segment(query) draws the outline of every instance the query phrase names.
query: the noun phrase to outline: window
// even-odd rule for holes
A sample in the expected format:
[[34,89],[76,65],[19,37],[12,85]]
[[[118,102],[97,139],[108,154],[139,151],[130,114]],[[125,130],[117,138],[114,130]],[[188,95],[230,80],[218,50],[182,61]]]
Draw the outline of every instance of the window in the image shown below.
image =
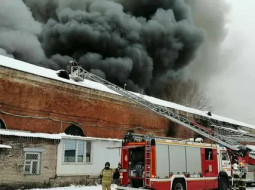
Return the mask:
[[226,152],[221,152],[222,158],[222,160],[229,161],[228,153]]
[[86,146],[86,162],[91,162],[91,142],[87,141]]
[[3,120],[0,119],[0,129],[6,129],[5,122],[4,124]]
[[[80,163],[84,162],[88,163],[91,162],[91,142],[89,141],[71,140],[65,140],[64,145],[64,162],[75,162]],[[84,156],[86,156],[86,158],[84,161]],[[86,152],[86,155],[83,154]]]
[[68,134],[76,136],[85,136],[82,129],[80,127],[76,125],[72,124],[72,125],[68,127],[65,131],[66,134]]
[[40,173],[40,161],[41,157],[40,155],[42,154],[38,153],[32,152],[27,152],[26,151],[25,156],[24,173],[28,175],[35,175]]
[[206,148],[205,151],[205,159],[208,160],[213,160],[213,153],[212,149],[210,149]]

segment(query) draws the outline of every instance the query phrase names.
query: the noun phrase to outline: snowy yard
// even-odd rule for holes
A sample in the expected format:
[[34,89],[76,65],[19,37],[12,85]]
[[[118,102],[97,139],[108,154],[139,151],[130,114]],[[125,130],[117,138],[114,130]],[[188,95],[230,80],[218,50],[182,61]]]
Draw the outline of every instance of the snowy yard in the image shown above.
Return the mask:
[[[49,190],[100,190],[102,189],[101,185],[97,185],[99,186],[75,186],[63,187],[53,188],[49,188]],[[112,185],[111,188],[111,190],[115,190],[117,186],[116,185]],[[29,189],[32,190],[47,190],[45,189]]]
[[[48,189],[50,190],[100,190],[102,189],[101,185],[97,185],[99,186],[73,186],[65,187],[53,188]],[[115,190],[116,189],[116,185],[112,185],[111,190]],[[247,188],[247,190],[255,190],[255,187],[249,187],[251,188]],[[45,189],[29,189],[32,190],[47,190]]]

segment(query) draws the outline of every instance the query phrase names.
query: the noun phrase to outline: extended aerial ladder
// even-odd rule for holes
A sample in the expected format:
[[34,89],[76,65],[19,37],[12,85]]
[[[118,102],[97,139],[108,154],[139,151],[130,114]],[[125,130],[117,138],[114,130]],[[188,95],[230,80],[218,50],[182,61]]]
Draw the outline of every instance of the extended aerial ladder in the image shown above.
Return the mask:
[[[195,132],[196,133],[201,135],[217,143],[225,146],[233,150],[238,150],[247,148],[242,144],[238,142],[243,142],[244,138],[249,139],[250,142],[254,142],[255,138],[255,135],[250,134],[246,135],[246,133],[237,132],[234,130],[230,130],[229,128],[218,126],[214,124],[209,120],[211,125],[215,130],[210,129],[196,122],[183,117],[175,113],[167,107],[155,104],[135,94],[120,87],[89,72],[82,68],[77,62],[71,61],[71,78],[76,81],[83,81],[84,79],[88,79],[94,81],[103,85],[107,87],[113,91],[141,105],[172,121],[177,123]],[[222,134],[222,130],[224,130],[227,132]],[[241,139],[239,138],[241,134]]]

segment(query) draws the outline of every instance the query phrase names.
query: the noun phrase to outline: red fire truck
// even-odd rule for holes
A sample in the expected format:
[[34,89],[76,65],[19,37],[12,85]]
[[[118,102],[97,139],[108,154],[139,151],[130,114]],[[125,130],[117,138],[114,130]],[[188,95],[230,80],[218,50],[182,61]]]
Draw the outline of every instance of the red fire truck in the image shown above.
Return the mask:
[[99,83],[128,99],[143,106],[156,113],[168,119],[193,131],[193,132],[224,146],[216,145],[172,139],[159,138],[140,136],[142,137],[136,140],[137,135],[130,133],[125,136],[122,149],[122,186],[116,189],[133,189],[142,188],[146,189],[167,190],[171,189],[178,190],[182,190],[189,189],[194,190],[219,188],[221,190],[227,190],[232,178],[231,177],[232,173],[231,166],[237,159],[241,163],[255,163],[254,159],[250,158],[248,152],[248,148],[240,142],[254,142],[255,136],[247,131],[236,130],[224,124],[226,122],[219,122],[219,124],[210,118],[211,114],[203,119],[208,123],[205,126],[201,124],[177,114],[174,110],[162,105],[156,104],[134,93],[128,91],[83,69],[78,63],[71,62],[71,78],[76,81],[83,81],[85,78]]
[[187,140],[174,139],[161,137],[152,137],[129,133],[125,135],[123,142],[121,162],[122,166],[121,173],[121,186],[118,186],[117,190],[130,190],[139,188],[161,190],[183,190],[187,189],[192,190],[220,189],[225,190],[231,185],[232,167],[230,155],[227,148],[214,144],[203,143]]

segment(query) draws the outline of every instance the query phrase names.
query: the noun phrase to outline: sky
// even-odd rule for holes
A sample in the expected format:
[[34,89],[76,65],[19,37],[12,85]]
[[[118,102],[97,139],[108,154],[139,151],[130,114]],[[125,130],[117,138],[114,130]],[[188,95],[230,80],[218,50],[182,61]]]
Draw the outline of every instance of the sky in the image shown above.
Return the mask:
[[226,0],[229,6],[226,18],[226,26],[227,34],[221,45],[218,62],[221,66],[217,73],[216,73],[206,81],[206,88],[205,86],[206,93],[210,100],[213,107],[213,112],[222,116],[228,117],[252,124],[255,124],[255,84],[255,76],[254,72],[255,68],[254,61],[254,57],[255,49],[254,51],[255,38],[252,37],[255,33],[255,18],[254,11],[255,1],[251,0],[239,1],[241,0]]

